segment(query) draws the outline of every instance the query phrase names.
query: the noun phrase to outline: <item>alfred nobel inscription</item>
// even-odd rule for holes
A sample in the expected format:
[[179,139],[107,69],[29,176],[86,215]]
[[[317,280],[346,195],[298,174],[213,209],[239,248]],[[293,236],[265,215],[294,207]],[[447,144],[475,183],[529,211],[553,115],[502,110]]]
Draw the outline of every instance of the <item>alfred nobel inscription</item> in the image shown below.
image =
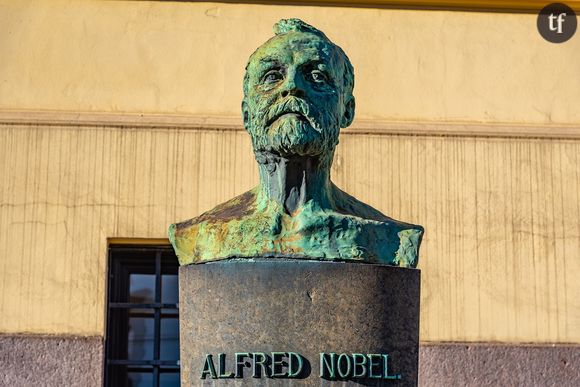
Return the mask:
[[169,236],[180,262],[180,354],[182,386],[201,385],[276,385],[282,383],[317,386],[338,382],[344,385],[417,385],[420,272],[416,268],[423,230],[421,226],[395,220],[344,192],[330,181],[330,171],[341,128],[349,127],[355,116],[354,70],[345,52],[320,31],[298,19],[280,20],[274,27],[275,34],[249,57],[243,82],[242,112],[244,125],[251,139],[260,179],[259,185],[199,216],[170,226]]
[[[234,353],[234,362],[228,369],[224,352],[217,355],[217,367],[213,355],[206,354],[200,376],[202,380],[207,378],[220,379],[243,378],[245,374],[245,369],[250,369],[252,378],[297,379],[307,377],[305,370],[305,364],[311,363],[300,354],[292,352],[273,352],[269,353],[257,352]],[[319,377],[330,380],[374,379],[395,380],[401,379],[401,374],[390,374],[389,354],[366,354],[356,353],[350,354],[320,353],[319,360]]]

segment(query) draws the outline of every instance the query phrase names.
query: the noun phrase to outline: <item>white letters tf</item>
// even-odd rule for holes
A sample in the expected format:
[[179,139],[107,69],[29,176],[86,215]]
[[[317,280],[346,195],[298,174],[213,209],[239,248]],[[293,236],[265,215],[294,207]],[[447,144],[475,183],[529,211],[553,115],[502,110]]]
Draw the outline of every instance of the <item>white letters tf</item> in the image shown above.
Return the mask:
[[[562,33],[562,25],[564,21],[564,17],[566,16],[566,13],[561,13],[556,17],[553,13],[549,15],[549,29],[552,31],[557,31],[558,35]],[[554,23],[555,19],[557,22],[557,26],[558,27],[554,26]]]

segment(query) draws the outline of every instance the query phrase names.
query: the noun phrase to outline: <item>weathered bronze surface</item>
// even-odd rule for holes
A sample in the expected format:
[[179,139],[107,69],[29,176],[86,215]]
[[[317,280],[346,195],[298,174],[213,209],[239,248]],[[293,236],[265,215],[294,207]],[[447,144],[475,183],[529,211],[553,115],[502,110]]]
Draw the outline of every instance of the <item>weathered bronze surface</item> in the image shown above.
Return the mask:
[[[415,386],[417,382],[419,327],[420,271],[378,264],[374,265],[345,262],[330,262],[255,258],[184,266],[180,267],[180,350],[182,386],[201,385],[230,386],[285,386],[364,385]],[[309,363],[300,377],[295,379],[254,377],[250,366],[244,366],[243,378],[213,378],[209,375],[201,379],[207,354],[213,354],[216,372],[226,376],[235,371],[235,353],[253,353],[292,352],[302,355]],[[400,375],[400,379],[347,378],[344,382],[320,377],[320,353],[388,354],[390,375]],[[224,368],[219,365],[218,354],[224,354]]]
[[250,56],[244,76],[242,109],[244,124],[251,137],[260,176],[259,186],[195,218],[170,226],[169,236],[182,265],[238,257],[280,257],[325,260],[350,260],[416,268],[423,227],[394,220],[342,191],[330,181],[330,169],[340,130],[350,125],[354,117],[355,109],[353,69],[345,53],[319,30],[297,19],[282,20],[275,25],[275,35]]

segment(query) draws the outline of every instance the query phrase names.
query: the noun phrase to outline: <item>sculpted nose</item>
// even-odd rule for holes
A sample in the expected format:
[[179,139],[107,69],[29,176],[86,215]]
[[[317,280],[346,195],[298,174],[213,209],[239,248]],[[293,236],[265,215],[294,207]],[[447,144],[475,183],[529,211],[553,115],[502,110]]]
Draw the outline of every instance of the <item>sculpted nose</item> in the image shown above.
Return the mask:
[[295,73],[290,73],[287,78],[283,85],[283,88],[280,95],[284,98],[290,96],[300,97],[304,97],[305,93],[304,88],[300,79]]

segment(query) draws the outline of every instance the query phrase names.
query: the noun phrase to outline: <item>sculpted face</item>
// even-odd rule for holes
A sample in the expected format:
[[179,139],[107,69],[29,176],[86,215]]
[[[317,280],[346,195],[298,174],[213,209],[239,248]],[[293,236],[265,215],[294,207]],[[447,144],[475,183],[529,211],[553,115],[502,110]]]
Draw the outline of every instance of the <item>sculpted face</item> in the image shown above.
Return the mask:
[[331,154],[337,143],[340,128],[349,126],[354,116],[354,98],[349,90],[345,91],[345,56],[336,46],[324,38],[312,33],[292,31],[274,37],[261,46],[249,59],[244,87],[245,95],[242,105],[245,126],[251,136],[255,151],[266,151],[285,156],[314,156],[326,153]]

